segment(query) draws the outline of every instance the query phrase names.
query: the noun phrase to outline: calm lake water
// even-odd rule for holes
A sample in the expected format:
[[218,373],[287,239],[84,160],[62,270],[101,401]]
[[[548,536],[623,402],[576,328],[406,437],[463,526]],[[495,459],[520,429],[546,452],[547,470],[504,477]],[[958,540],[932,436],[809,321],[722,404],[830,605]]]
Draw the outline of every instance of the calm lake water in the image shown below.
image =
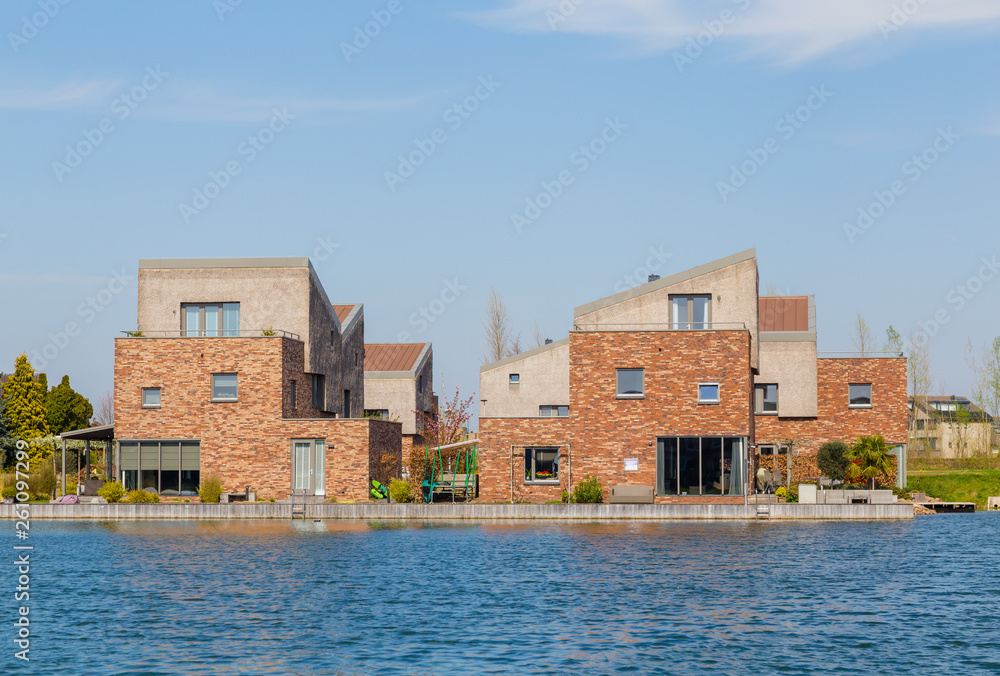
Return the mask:
[[[1000,514],[928,516],[899,523],[656,523],[372,524],[349,522],[178,522],[32,523],[31,664],[14,661],[11,624],[5,623],[3,673],[172,674],[390,674],[835,673],[911,672],[963,674],[1000,672]],[[10,564],[4,566],[4,598],[12,599],[16,579]],[[7,617],[13,619],[13,600],[7,600]]]

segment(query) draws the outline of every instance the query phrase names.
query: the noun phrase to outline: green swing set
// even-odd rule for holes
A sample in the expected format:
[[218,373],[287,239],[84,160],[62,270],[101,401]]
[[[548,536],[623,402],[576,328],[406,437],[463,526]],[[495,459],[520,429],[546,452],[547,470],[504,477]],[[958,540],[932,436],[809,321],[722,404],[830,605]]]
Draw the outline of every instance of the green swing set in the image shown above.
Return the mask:
[[[477,452],[478,438],[469,441],[441,446],[434,449],[425,446],[425,469],[430,461],[431,470],[428,478],[426,475],[421,485],[425,502],[430,503],[434,502],[434,496],[450,495],[454,503],[459,496],[466,501],[478,496],[478,456]],[[445,472],[442,451],[458,449],[454,471]],[[464,473],[460,473],[458,469],[464,469]]]

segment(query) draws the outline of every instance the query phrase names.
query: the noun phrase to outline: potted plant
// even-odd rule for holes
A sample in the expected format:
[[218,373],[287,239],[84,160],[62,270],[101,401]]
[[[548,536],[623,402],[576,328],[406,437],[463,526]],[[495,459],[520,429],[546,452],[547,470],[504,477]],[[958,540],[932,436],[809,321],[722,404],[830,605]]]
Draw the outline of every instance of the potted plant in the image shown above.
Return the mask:
[[3,498],[4,502],[9,504],[14,503],[17,491],[14,486],[7,486],[0,491],[0,494]]

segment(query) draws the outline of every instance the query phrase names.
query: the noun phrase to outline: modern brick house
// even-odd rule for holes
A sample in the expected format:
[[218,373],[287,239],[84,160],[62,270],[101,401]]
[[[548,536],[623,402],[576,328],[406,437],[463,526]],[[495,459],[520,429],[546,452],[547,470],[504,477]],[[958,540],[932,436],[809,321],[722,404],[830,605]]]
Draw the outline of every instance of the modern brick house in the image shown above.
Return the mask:
[[997,453],[1000,445],[1000,421],[982,410],[966,397],[954,395],[928,395],[908,398],[911,454],[925,458],[944,458],[951,459],[988,456]]
[[141,260],[139,265],[137,330],[115,341],[115,435],[118,440],[116,472],[127,488],[149,488],[166,495],[193,495],[204,477],[217,474],[228,491],[249,488],[264,497],[286,498],[293,488],[311,496],[365,499],[370,478],[398,472],[401,449],[401,424],[364,418],[364,310],[362,304],[333,306],[307,258]]
[[403,457],[409,457],[409,452],[414,446],[421,447],[424,443],[424,438],[421,434],[420,419],[416,411],[432,416],[438,400],[433,393],[433,352],[431,343],[373,343],[365,345],[364,380],[366,415],[382,419],[402,422],[403,446]]
[[814,455],[822,442],[879,433],[902,454],[907,440],[906,360],[898,357],[826,359],[817,354],[813,298],[760,298],[756,254],[750,250],[578,307],[569,337],[482,367],[480,377],[481,494],[486,500],[554,500],[590,473],[605,486],[632,485],[654,487],[657,502],[688,501],[743,501],[759,462],[767,461],[787,479],[789,456],[795,478],[818,476]]

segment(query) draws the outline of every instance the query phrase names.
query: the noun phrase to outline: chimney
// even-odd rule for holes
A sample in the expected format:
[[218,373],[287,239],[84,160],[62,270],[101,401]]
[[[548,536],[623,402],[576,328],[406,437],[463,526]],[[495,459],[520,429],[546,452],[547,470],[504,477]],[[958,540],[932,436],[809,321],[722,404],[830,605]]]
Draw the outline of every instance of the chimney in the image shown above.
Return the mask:
[[552,343],[553,342],[552,339],[545,338],[547,339],[544,340],[544,344],[547,345]]
[[652,282],[660,279],[660,276],[656,274],[649,274],[648,278],[648,282]]

